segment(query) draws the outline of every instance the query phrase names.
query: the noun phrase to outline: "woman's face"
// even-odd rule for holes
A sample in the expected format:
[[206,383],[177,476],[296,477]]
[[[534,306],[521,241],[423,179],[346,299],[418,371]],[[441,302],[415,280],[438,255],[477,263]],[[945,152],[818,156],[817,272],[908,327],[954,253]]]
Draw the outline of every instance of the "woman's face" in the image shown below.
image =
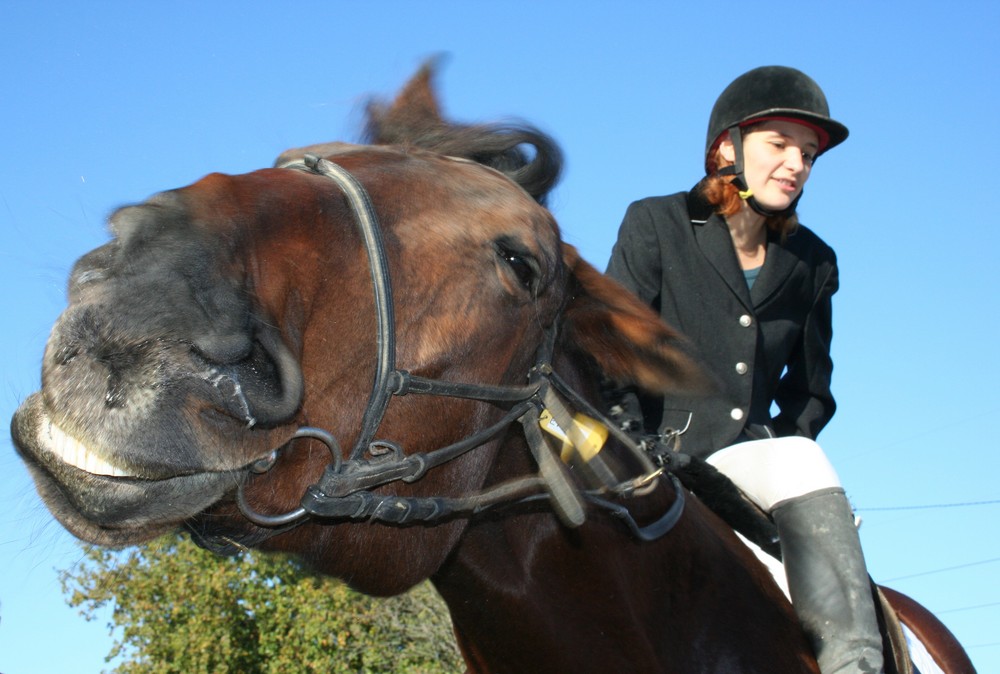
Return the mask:
[[[751,131],[744,133],[744,175],[747,185],[756,199],[763,207],[774,210],[782,210],[788,207],[800,194],[810,174],[814,159],[819,149],[818,137],[815,131],[806,126],[789,121],[769,120],[753,127]],[[720,146],[722,156],[731,162],[735,160],[732,142],[726,139]]]

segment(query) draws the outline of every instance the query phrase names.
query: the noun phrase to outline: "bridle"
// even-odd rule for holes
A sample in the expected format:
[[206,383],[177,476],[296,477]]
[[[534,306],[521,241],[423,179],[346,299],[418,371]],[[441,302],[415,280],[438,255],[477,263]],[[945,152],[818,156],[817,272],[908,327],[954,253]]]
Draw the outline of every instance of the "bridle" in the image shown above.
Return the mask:
[[[564,525],[578,528],[585,520],[585,502],[600,507],[621,520],[641,540],[654,540],[672,529],[684,510],[683,490],[667,464],[658,467],[635,441],[568,385],[551,367],[556,335],[555,327],[547,329],[525,386],[468,384],[425,378],[395,368],[394,308],[387,259],[378,220],[366,190],[354,176],[338,164],[311,154],[281,167],[313,173],[333,180],[346,196],[365,245],[371,274],[377,318],[377,359],[373,385],[363,415],[359,435],[346,461],[333,433],[314,427],[302,427],[291,437],[316,439],[328,448],[332,457],[318,483],[307,488],[298,507],[277,516],[257,512],[247,501],[244,481],[237,490],[237,503],[244,516],[259,527],[286,528],[303,522],[306,518],[366,520],[399,524],[440,521],[460,514],[473,515],[499,504],[548,499]],[[431,469],[451,461],[503,434],[515,422],[520,423],[539,470],[537,474],[516,479],[462,497],[415,497],[377,494],[371,489],[398,481],[415,482]],[[399,444],[374,439],[392,396],[423,394],[488,402],[507,410],[496,423],[451,445],[424,453],[405,454]],[[545,438],[539,421],[544,409],[572,441],[574,421],[569,405],[603,424],[609,433],[630,450],[644,470],[639,476],[622,481],[615,479],[596,489],[581,489],[574,484],[568,470]],[[653,490],[664,473],[672,482],[676,497],[662,517],[641,528],[624,506],[605,497],[641,496]],[[251,473],[264,474],[277,463],[279,449],[251,466]]]

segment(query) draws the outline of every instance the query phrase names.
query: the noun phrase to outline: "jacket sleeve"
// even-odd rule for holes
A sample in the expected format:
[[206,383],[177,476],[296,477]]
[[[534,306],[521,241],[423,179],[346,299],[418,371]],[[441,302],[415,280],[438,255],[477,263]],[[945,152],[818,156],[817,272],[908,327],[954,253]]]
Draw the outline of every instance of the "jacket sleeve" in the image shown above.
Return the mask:
[[780,382],[775,397],[780,412],[774,420],[774,428],[779,436],[798,435],[814,439],[833,416],[836,406],[831,390],[831,381],[833,366],[831,355],[832,325],[832,297],[839,287],[839,277],[835,257],[818,268],[817,278],[819,290],[804,323],[799,341]]
[[655,307],[659,305],[662,277],[661,256],[661,246],[656,226],[648,204],[642,200],[631,204],[627,210],[620,227],[617,240],[613,248],[607,270],[607,274],[629,289],[647,305]]

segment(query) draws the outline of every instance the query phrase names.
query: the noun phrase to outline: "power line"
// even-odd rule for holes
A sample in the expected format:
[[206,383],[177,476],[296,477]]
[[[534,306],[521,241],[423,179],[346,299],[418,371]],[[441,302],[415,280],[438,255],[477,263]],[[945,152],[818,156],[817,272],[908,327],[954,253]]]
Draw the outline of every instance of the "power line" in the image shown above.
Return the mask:
[[1000,646],[1000,642],[991,642],[990,643],[974,644],[963,647],[967,650],[972,649],[990,647]]
[[878,511],[895,511],[948,508],[993,505],[1000,504],[1000,500],[987,500],[983,501],[937,504],[902,506],[872,507],[856,507],[856,510],[869,512]]
[[935,611],[935,615],[938,615],[972,610],[991,607],[1000,606],[1000,602],[993,602],[990,603],[951,609]]
[[880,581],[886,583],[934,574],[991,563],[1000,562],[1000,557],[954,566],[942,568],[924,572],[891,578]]

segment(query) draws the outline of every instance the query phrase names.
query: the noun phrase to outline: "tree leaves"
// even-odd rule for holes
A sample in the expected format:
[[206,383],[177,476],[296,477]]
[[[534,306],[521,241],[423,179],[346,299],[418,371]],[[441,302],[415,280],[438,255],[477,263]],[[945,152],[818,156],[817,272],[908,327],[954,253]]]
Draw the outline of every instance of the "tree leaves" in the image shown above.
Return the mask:
[[120,661],[113,671],[117,674],[269,674],[301,672],[433,674],[465,670],[454,642],[446,606],[428,583],[400,597],[380,600],[356,593],[339,581],[309,574],[294,558],[250,552],[226,560],[201,549],[180,534],[164,537],[144,546],[118,552],[95,547],[86,548],[84,560],[76,568],[60,573],[66,601],[91,621],[102,606],[113,606],[110,628],[117,639],[106,661]]

